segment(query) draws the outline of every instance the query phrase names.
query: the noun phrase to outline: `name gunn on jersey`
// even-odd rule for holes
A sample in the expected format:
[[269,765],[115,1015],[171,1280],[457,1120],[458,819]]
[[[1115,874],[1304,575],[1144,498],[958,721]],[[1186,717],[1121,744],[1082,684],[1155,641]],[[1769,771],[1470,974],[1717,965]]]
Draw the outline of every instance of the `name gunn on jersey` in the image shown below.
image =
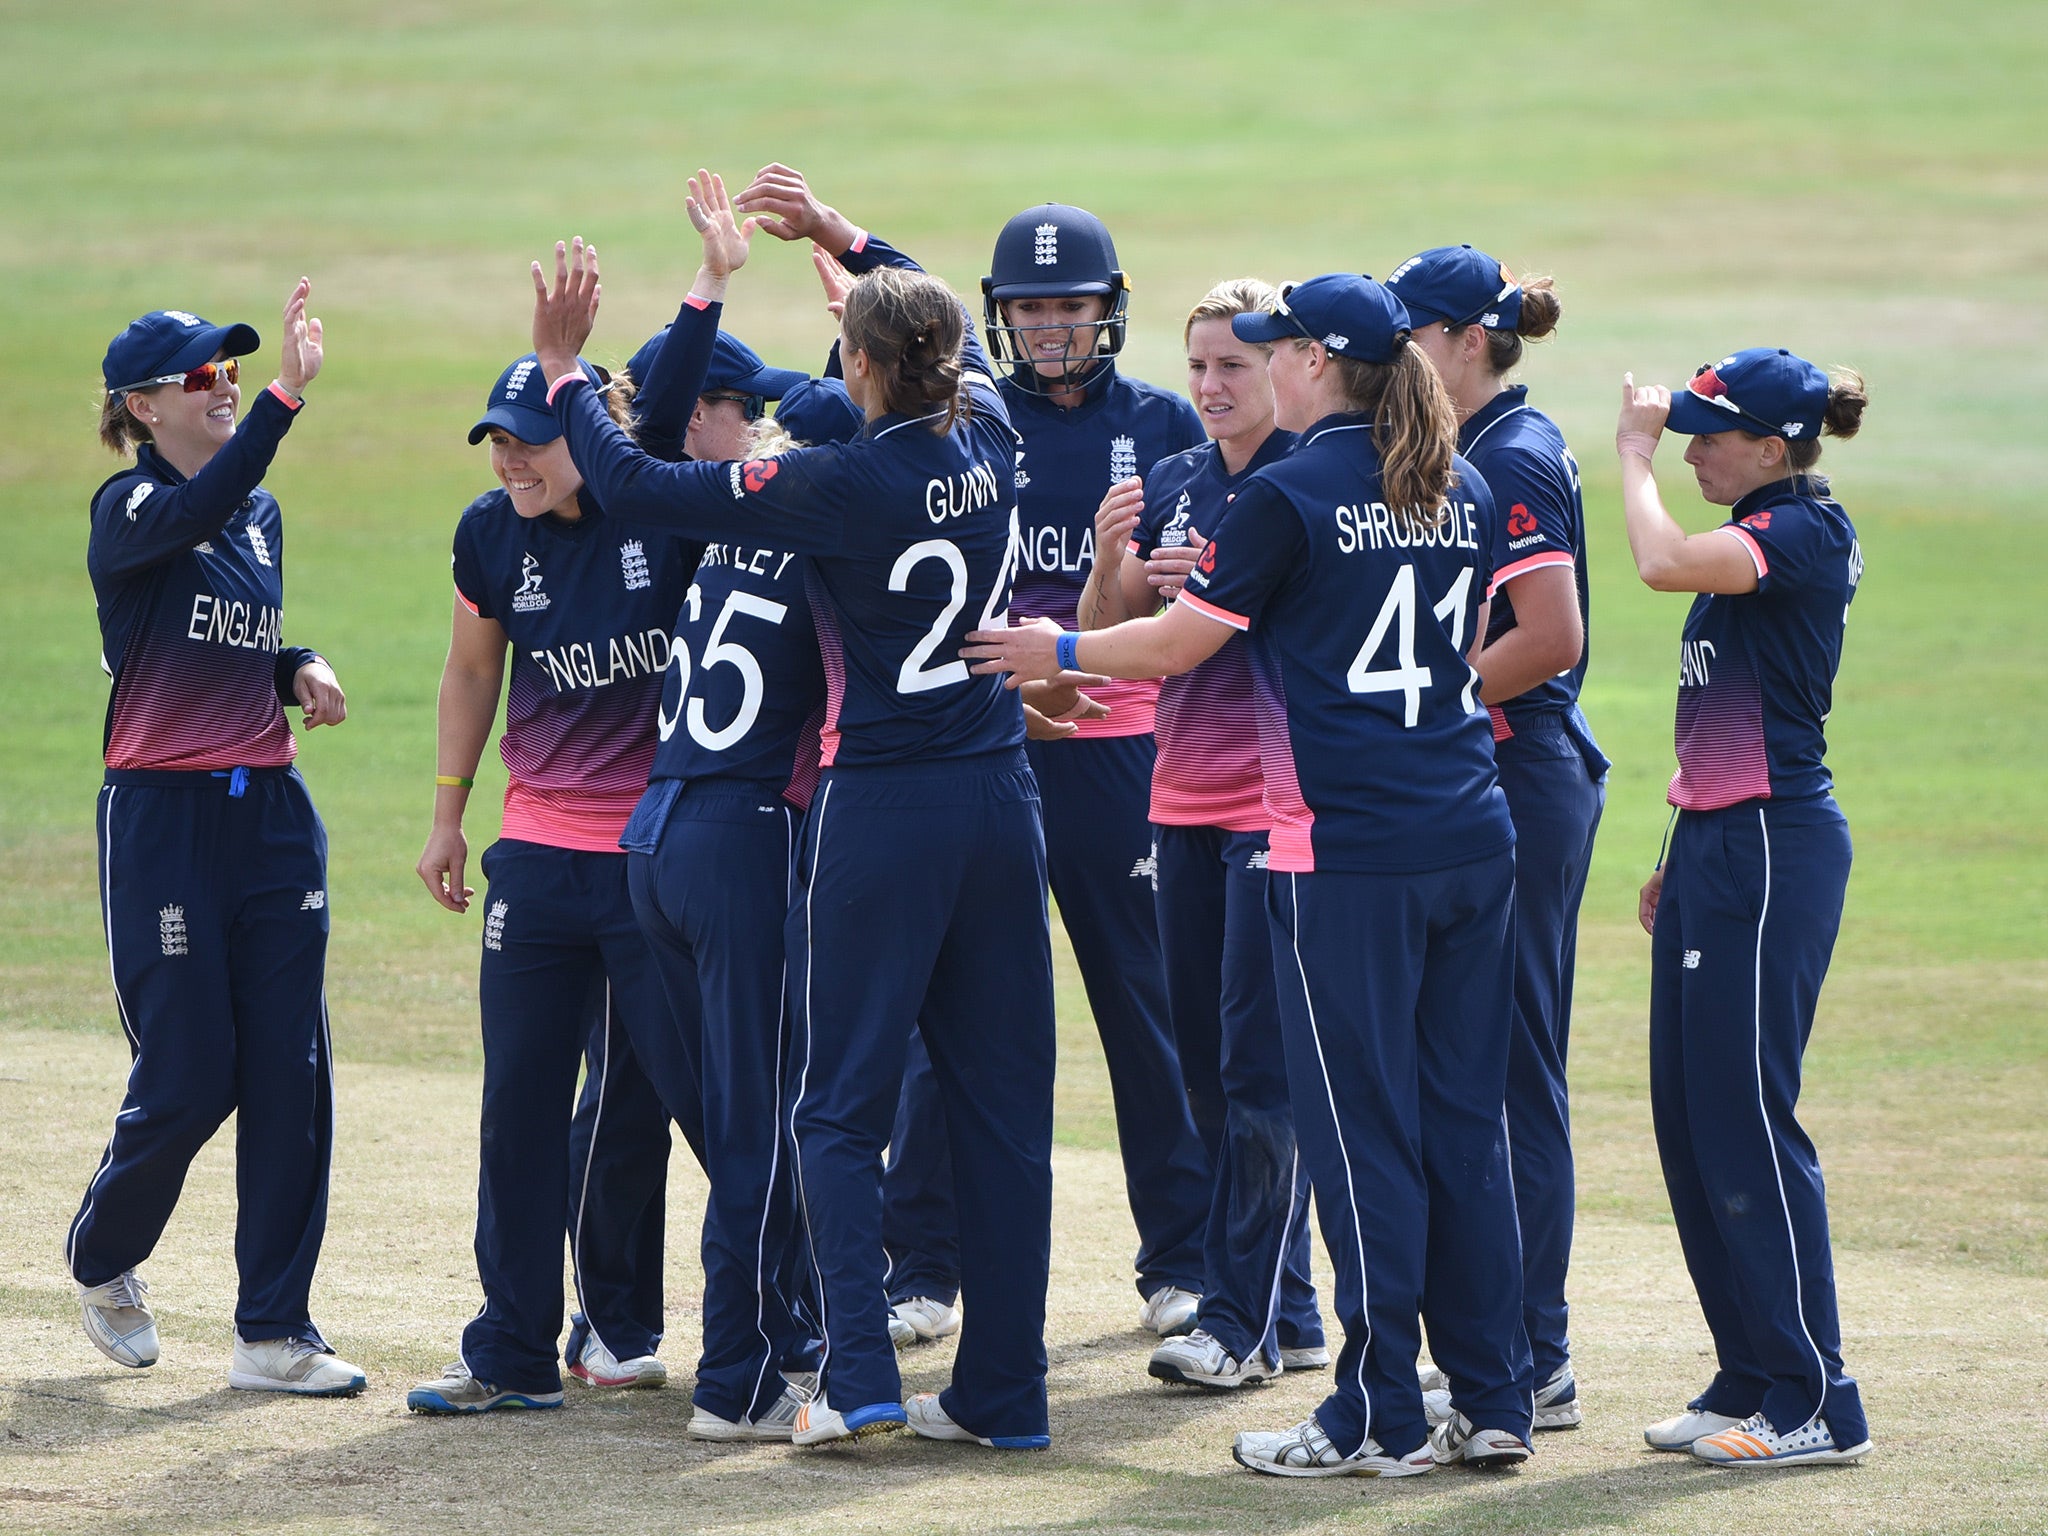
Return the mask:
[[733,545],[712,543],[707,545],[699,564],[700,569],[727,566],[776,579],[781,577],[795,556],[774,550],[745,548]]
[[666,631],[658,628],[610,639],[605,658],[599,659],[594,642],[577,642],[550,649],[531,649],[528,654],[547,673],[558,694],[577,688],[600,688],[624,680],[667,670],[672,640]]
[[929,480],[926,489],[927,518],[935,525],[967,514],[999,501],[1002,493],[993,467],[985,461],[978,461],[963,473]]
[[192,640],[275,653],[280,649],[282,609],[238,600],[224,600],[207,593],[199,593],[194,596],[187,637]]
[[1339,552],[1348,553],[1392,547],[1405,548],[1445,547],[1476,550],[1479,546],[1476,531],[1476,504],[1465,502],[1446,502],[1442,509],[1444,515],[1436,525],[1411,528],[1406,520],[1391,518],[1387,505],[1376,502],[1363,505],[1338,505],[1334,512]]

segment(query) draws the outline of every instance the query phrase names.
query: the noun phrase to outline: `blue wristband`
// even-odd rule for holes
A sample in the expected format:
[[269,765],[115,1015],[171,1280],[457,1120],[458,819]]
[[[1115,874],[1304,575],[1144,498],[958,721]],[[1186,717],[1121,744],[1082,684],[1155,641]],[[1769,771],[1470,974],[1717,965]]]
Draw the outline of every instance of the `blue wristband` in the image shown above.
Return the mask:
[[1056,659],[1061,670],[1076,671],[1080,670],[1078,659],[1078,643],[1081,636],[1076,632],[1061,632],[1056,643]]

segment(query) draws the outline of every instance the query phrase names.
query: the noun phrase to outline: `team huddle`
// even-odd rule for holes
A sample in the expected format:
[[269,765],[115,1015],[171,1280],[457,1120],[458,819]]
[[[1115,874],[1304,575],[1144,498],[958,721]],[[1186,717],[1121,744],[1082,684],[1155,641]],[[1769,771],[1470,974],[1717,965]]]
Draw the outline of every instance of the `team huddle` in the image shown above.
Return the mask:
[[[1236,1435],[1236,1462],[1274,1476],[1395,1475],[1523,1462],[1537,1433],[1583,1423],[1565,1299],[1575,1206],[1566,1070],[1578,917],[1610,767],[1579,707],[1590,620],[1578,461],[1511,374],[1562,315],[1556,290],[1469,246],[1437,246],[1371,277],[1220,281],[1187,315],[1185,397],[1120,372],[1129,287],[1103,222],[1067,204],[1027,208],[998,232],[978,325],[950,289],[773,163],[737,194],[700,172],[686,202],[703,261],[677,315],[615,375],[582,356],[600,305],[597,251],[577,240],[534,268],[533,350],[502,371],[474,428],[498,483],[454,527],[452,636],[441,680],[432,828],[417,873],[442,907],[472,909],[463,815],[502,701],[503,831],[485,854],[479,994],[485,1060],[475,1252],[484,1301],[445,1372],[406,1396],[425,1415],[560,1407],[563,1370],[595,1390],[660,1386],[666,1165],[673,1123],[705,1172],[703,1330],[687,1433],[703,1441],[820,1444],[898,1431],[998,1448],[1045,1448],[1055,1034],[1049,895],[1069,935],[1110,1071],[1152,1378],[1216,1392],[1327,1370],[1332,1390],[1300,1425]],[[260,484],[324,358],[303,278],[288,303],[279,373],[240,420],[239,363],[259,337],[173,309],[143,315],[109,345],[100,434],[128,464],[94,495],[89,560],[112,682],[98,820],[103,917],[132,1074],[65,1247],[91,1343],[130,1368],[159,1358],[143,1264],[203,1143],[239,1112],[233,1387],[343,1397],[367,1386],[309,1318],[335,1131],[325,1004],[326,844],[284,711],[340,724],[346,696],[318,651],[283,645],[281,512]],[[1819,1160],[1794,1115],[1802,1055],[1842,912],[1851,853],[1822,738],[1862,553],[1815,460],[1861,422],[1862,380],[1765,347],[1728,355],[1676,391],[1625,382],[1617,432],[1626,532],[1643,581],[1696,595],[1683,634],[1670,829],[1640,910],[1652,939],[1651,1100],[1668,1193],[1719,1369],[1646,1443],[1726,1467],[1856,1462],[1871,1449],[1859,1393],[1843,1365]],[[819,376],[772,367],[721,327],[724,295],[760,235],[807,244],[836,330]],[[1664,509],[1652,460],[1667,426],[1724,524],[1690,537]],[[897,1351],[958,1334],[950,1387],[904,1400]],[[1310,1275],[1311,1202],[1334,1275],[1335,1342]]]

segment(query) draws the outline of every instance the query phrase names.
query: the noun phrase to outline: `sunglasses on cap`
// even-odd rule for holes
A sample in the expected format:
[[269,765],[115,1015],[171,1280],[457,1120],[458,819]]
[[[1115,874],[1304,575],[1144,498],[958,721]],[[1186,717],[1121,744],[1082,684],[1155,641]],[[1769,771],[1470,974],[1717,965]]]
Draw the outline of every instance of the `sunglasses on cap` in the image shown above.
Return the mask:
[[207,362],[185,372],[165,375],[118,387],[108,392],[114,395],[171,383],[180,383],[184,393],[210,392],[223,377],[231,385],[239,380],[239,359],[229,358],[219,362]]
[[1766,421],[1741,407],[1729,394],[1726,384],[1719,377],[1716,364],[1708,363],[1697,368],[1688,386],[1689,392],[1747,424],[1754,435],[1783,437],[1787,435],[1784,427]]

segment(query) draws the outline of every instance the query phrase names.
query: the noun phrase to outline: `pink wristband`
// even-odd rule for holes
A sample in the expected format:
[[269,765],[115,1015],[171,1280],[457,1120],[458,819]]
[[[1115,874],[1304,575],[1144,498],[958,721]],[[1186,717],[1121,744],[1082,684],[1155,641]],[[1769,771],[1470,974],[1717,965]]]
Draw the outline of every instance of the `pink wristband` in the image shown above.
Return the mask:
[[1617,433],[1616,444],[1619,455],[1636,454],[1647,463],[1653,461],[1658,439],[1656,435],[1638,432]]

